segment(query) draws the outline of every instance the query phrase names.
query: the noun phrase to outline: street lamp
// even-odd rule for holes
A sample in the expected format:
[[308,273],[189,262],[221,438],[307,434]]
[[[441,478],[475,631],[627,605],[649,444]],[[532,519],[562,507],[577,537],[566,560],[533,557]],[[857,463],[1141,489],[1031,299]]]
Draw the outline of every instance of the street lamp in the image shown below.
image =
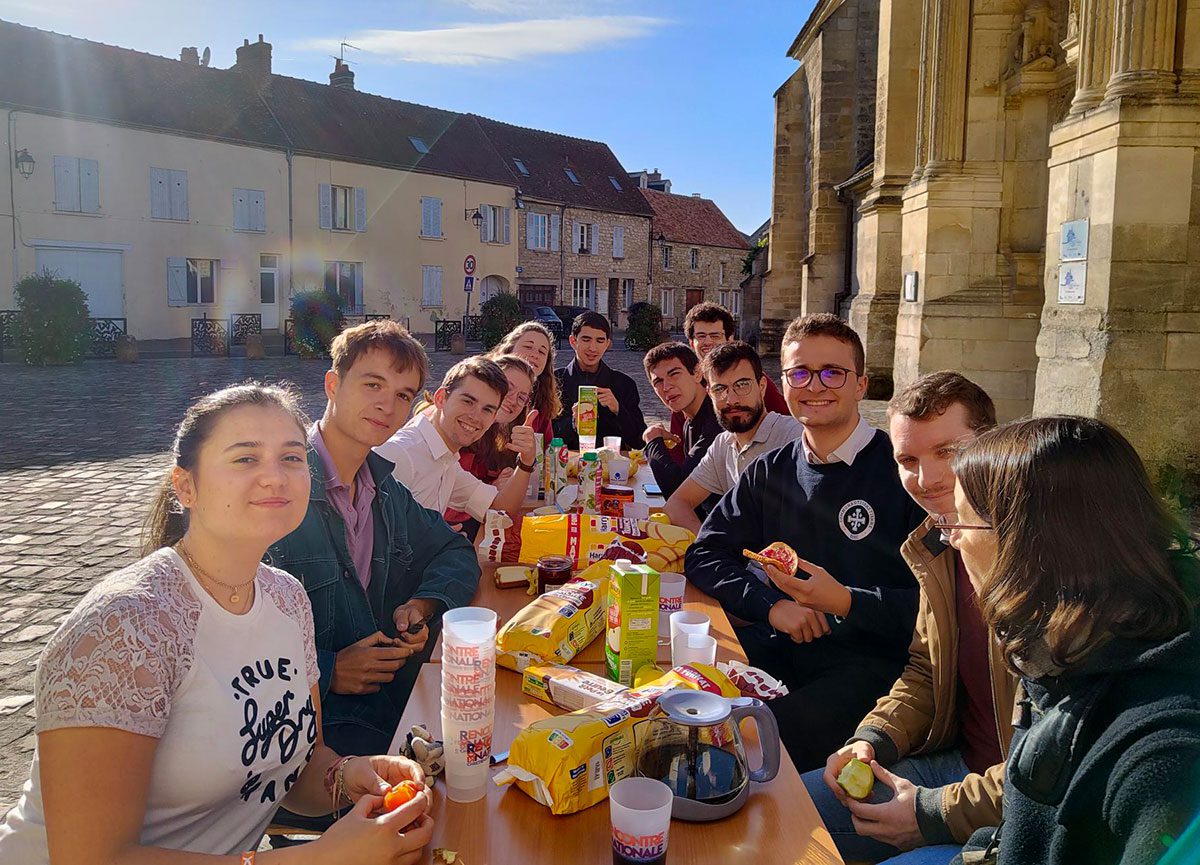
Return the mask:
[[476,229],[480,227],[484,219],[478,208],[472,209],[469,208],[464,210],[464,219],[470,219],[473,223]]
[[33,172],[36,164],[34,159],[29,153],[27,149],[19,149],[15,155],[15,164],[19,172],[23,178],[29,179]]
[[655,243],[660,250],[666,246],[666,239],[663,233],[661,231],[657,236]]

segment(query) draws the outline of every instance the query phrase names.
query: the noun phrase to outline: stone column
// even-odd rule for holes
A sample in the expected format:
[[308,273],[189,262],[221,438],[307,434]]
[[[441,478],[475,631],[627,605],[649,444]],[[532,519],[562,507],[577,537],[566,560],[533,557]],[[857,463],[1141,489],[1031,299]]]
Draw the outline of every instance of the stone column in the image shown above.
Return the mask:
[[1176,89],[1175,60],[1175,39],[1177,19],[1177,0],[1117,0],[1116,18],[1114,27],[1115,43],[1112,75],[1108,83],[1107,96],[1112,97],[1131,95],[1151,95],[1171,93]]
[[937,0],[929,0],[921,3],[921,21],[919,59],[917,78],[917,95],[915,149],[915,166],[912,177],[914,181],[921,179],[928,157],[928,150],[930,113],[930,101],[932,97],[932,75],[935,65],[932,50],[934,40],[930,29],[936,20]]
[[1112,73],[1114,0],[1082,0],[1079,25],[1079,55],[1076,73],[1076,93],[1070,109],[1072,114],[1078,114],[1098,104],[1104,99],[1107,86]]
[[929,156],[924,175],[930,176],[940,170],[957,168],[964,158],[964,137],[966,113],[966,94],[968,75],[968,40],[971,21],[969,0],[941,0],[938,4],[938,17],[931,29],[934,36],[933,51],[932,99],[930,103]]

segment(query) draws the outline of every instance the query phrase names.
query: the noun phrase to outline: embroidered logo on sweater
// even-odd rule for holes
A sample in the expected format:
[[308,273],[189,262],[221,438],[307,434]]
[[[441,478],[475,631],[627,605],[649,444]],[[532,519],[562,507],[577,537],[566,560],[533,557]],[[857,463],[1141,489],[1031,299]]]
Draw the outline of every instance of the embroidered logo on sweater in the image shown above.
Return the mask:
[[844,534],[851,540],[857,541],[867,537],[875,527],[875,514],[869,503],[864,500],[858,499],[847,502],[841,509],[839,513],[839,525]]

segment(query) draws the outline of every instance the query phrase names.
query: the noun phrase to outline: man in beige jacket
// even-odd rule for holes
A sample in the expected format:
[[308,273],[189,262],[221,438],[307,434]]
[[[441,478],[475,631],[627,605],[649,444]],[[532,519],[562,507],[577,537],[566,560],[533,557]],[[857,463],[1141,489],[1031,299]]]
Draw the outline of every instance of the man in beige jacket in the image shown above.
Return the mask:
[[[842,856],[851,861],[879,861],[909,865],[943,865],[953,858],[974,829],[1000,823],[1004,764],[1011,736],[1011,721],[1016,685],[977,609],[974,593],[957,553],[946,543],[936,524],[938,514],[952,515],[955,480],[949,462],[960,445],[996,423],[993,403],[984,391],[958,373],[943,371],[926,375],[892,399],[888,411],[890,436],[904,489],[931,515],[907,540],[901,550],[920,586],[920,601],[909,661],[901,676],[861,723],[845,747],[830,756],[825,769],[806,773],[803,779]],[[863,803],[848,798],[835,779],[852,756],[870,764],[877,779],[875,791]]]

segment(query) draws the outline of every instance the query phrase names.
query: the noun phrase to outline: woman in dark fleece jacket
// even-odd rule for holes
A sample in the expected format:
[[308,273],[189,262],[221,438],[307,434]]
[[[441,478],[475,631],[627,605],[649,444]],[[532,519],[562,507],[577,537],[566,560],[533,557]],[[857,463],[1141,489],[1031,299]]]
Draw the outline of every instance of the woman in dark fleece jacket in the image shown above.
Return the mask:
[[1195,542],[1169,515],[1153,489],[1138,455],[1123,435],[1100,421],[1077,417],[1047,417],[1014,423],[981,436],[956,458],[956,511],[944,529],[960,553],[979,596],[982,613],[1023,685],[1014,716],[1015,732],[1006,769],[1003,825],[997,830],[979,830],[957,862],[997,862],[1001,865],[1137,865],[1159,862],[1169,850],[1189,862],[1184,832],[1200,810],[1200,629],[1196,614],[1200,575]]

